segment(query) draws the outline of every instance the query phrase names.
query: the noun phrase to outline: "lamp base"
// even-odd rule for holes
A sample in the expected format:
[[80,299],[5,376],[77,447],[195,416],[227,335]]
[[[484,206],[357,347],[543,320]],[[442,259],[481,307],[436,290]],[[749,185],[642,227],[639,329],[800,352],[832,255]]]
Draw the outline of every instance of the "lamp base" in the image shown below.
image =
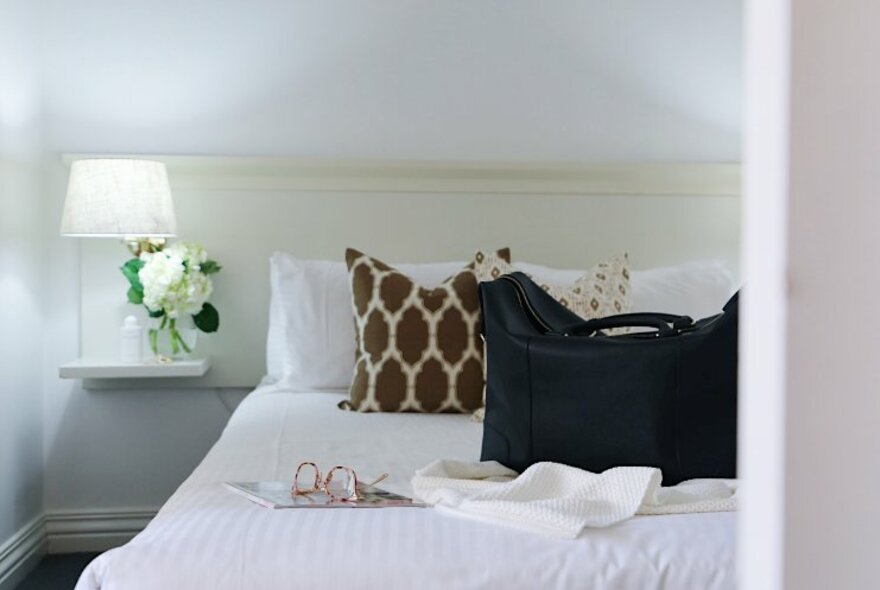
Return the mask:
[[166,242],[165,238],[148,238],[126,237],[123,242],[129,250],[135,257],[139,257],[143,253],[151,253],[158,252],[164,249]]

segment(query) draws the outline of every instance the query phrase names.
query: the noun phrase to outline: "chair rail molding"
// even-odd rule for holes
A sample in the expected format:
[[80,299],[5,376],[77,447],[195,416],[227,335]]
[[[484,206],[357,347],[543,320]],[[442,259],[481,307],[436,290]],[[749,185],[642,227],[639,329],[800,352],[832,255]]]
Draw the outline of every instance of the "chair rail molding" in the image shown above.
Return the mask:
[[694,195],[739,197],[740,192],[740,164],[729,162],[619,162],[596,163],[574,162],[486,162],[375,160],[315,160],[296,158],[227,157],[129,154],[70,154],[62,154],[62,161],[68,165],[76,160],[90,158],[124,158],[153,159],[166,163],[175,189],[270,191],[300,191],[478,193],[685,196]]

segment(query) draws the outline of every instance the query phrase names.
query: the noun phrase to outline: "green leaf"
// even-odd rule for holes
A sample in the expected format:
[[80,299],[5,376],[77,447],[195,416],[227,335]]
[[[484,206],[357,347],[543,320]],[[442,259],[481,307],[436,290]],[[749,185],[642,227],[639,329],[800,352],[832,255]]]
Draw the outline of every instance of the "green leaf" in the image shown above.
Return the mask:
[[129,302],[133,304],[143,304],[143,292],[138,290],[133,287],[130,287],[127,293],[127,297]]
[[130,303],[139,304],[143,303],[143,287],[139,277],[139,270],[143,267],[144,262],[137,258],[133,258],[125,263],[120,270],[131,285],[127,293],[127,298]]
[[139,278],[139,271],[144,265],[146,263],[138,258],[134,258],[127,261],[120,269],[133,288],[143,294],[143,286]]
[[209,303],[205,303],[201,311],[197,314],[192,316],[196,327],[202,331],[208,333],[216,332],[219,327],[219,314],[215,307]]
[[223,267],[213,260],[208,260],[203,263],[200,266],[201,271],[207,275],[218,273]]
[[148,312],[149,317],[152,318],[159,318],[164,316],[165,314],[164,310],[153,311],[148,308],[146,308]]

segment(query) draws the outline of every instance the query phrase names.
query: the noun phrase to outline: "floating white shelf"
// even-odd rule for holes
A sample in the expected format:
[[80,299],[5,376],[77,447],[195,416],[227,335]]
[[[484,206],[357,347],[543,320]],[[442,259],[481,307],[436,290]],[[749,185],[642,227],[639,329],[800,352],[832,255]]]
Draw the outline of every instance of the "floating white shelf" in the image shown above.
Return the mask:
[[67,379],[131,379],[154,378],[183,378],[200,377],[206,374],[211,365],[209,357],[174,362],[163,364],[150,360],[136,364],[125,364],[115,360],[89,359],[79,359],[59,366],[59,377]]

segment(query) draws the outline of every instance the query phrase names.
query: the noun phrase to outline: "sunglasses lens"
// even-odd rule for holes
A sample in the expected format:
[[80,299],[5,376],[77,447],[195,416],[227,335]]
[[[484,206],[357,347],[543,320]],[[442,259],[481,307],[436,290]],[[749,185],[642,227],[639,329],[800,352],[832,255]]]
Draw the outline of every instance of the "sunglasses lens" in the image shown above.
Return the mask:
[[302,464],[297,471],[296,475],[295,484],[296,490],[298,491],[307,493],[316,491],[316,482],[318,478],[318,470],[314,465],[308,464]]
[[355,496],[355,492],[356,480],[353,473],[350,469],[342,467],[337,467],[328,473],[327,492],[336,498],[343,499],[349,499]]

